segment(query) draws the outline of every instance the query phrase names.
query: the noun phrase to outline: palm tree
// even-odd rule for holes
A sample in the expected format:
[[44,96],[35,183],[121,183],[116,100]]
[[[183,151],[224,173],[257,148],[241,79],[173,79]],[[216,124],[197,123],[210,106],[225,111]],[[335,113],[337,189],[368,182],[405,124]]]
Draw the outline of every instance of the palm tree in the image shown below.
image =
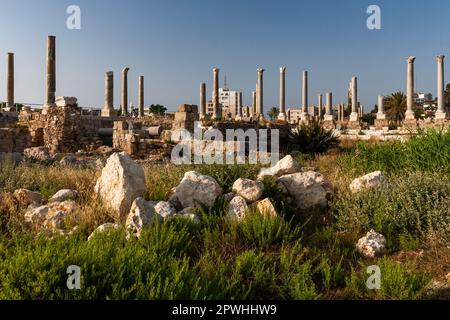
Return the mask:
[[398,124],[404,120],[406,110],[407,98],[404,92],[399,91],[391,94],[386,100],[385,109],[387,116],[390,121],[393,121]]
[[267,114],[269,117],[271,121],[275,121],[277,118],[279,114],[279,109],[275,107],[272,107],[268,112]]

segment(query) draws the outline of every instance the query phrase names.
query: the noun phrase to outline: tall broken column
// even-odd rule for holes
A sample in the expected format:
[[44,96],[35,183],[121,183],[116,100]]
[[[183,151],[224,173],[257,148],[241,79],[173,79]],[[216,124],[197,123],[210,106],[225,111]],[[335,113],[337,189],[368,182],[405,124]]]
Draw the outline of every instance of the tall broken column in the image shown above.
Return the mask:
[[263,117],[264,117],[263,97],[263,75],[265,70],[261,68],[260,68],[258,69],[257,70],[257,115]]
[[308,116],[308,71],[304,71],[303,74],[302,94],[302,105],[301,120],[303,121],[307,121],[309,117]]
[[357,122],[359,118],[358,107],[358,98],[357,81],[357,77],[353,77],[352,79],[351,86],[351,99],[352,105],[350,117],[349,121],[352,122]]
[[122,82],[121,101],[121,115],[123,116],[127,116],[128,112],[127,113],[128,103],[128,73],[130,69],[127,66],[122,72]]
[[380,95],[378,97],[378,106],[377,119],[383,120],[386,119],[385,109],[384,108],[384,96]]
[[213,72],[213,119],[220,119],[221,117],[221,112],[219,102],[219,75],[220,69],[214,67]]
[[332,112],[332,94],[333,93],[329,92],[327,93],[326,94],[326,100],[325,113],[324,120],[327,121],[332,121],[334,120]]
[[321,119],[322,119],[323,113],[323,96],[322,94],[318,94],[318,118]]
[[257,108],[256,99],[257,101],[256,91],[252,91],[252,116],[253,116],[257,113],[257,109],[255,108]]
[[138,117],[140,117],[140,118],[144,116],[144,76],[139,76],[138,85]]
[[114,108],[114,75],[112,71],[110,71],[105,73],[105,104],[103,110],[102,108],[101,116],[104,117],[108,117],[115,116],[116,114]]
[[55,102],[56,98],[56,36],[48,36],[47,45],[47,51],[46,82],[46,92],[44,105],[42,113],[47,114],[49,108],[56,106]]
[[405,115],[405,120],[413,120],[415,119],[414,110],[415,105],[414,100],[414,65],[415,57],[411,56],[407,58],[407,109]]
[[200,82],[200,112],[199,116],[201,120],[202,119],[205,117],[206,113],[206,84],[202,82],[201,84]]
[[6,107],[8,111],[12,111],[14,107],[14,53],[8,53],[7,56],[7,96]]
[[285,101],[285,81],[286,71],[286,67],[282,66],[284,67],[280,67],[280,86],[279,91],[280,89],[279,96],[279,112],[278,119],[282,121],[286,121]]
[[445,56],[443,55],[439,55],[436,57],[437,67],[437,98],[438,102],[437,106],[437,110],[435,114],[435,118],[438,119],[445,119],[446,117],[445,106],[444,96],[445,92],[444,75],[444,62]]

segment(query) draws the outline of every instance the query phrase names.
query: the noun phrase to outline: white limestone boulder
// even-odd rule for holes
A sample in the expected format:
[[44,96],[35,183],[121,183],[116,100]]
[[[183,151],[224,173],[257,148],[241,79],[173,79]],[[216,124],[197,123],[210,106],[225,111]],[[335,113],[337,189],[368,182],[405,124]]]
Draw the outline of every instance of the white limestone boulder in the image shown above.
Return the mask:
[[175,208],[169,203],[171,202],[162,201],[158,201],[160,202],[153,202],[154,206],[155,212],[161,216],[165,219],[175,215],[177,212]]
[[290,195],[295,198],[298,208],[302,210],[308,210],[317,207],[323,208],[327,206],[327,201],[326,197],[327,193],[322,184],[324,180],[322,174],[312,171],[307,172],[301,172],[283,176],[278,179],[286,188]]
[[34,192],[27,189],[18,189],[14,191],[14,196],[15,198],[21,206],[25,207],[30,205],[39,206],[42,204],[43,197],[42,196],[39,192]]
[[88,238],[88,242],[89,241],[94,237],[99,234],[100,234],[120,229],[120,225],[115,223],[106,223],[102,225],[101,225],[95,230],[94,230]]
[[381,255],[385,252],[386,248],[386,240],[383,235],[378,233],[371,229],[366,235],[366,236],[359,239],[356,246],[358,251],[366,258],[374,258],[377,256]]
[[248,179],[239,178],[239,179],[235,181],[232,187],[233,192],[245,199],[248,203],[252,203],[260,199],[263,194],[264,190],[264,186],[263,182],[259,181],[255,181]]
[[64,189],[60,190],[51,197],[48,201],[48,203],[58,202],[62,202],[68,200],[73,200],[77,199],[78,195],[78,192],[74,190],[68,189]]
[[24,219],[26,224],[30,227],[36,229],[47,229],[55,231],[65,229],[65,222],[67,217],[75,213],[78,208],[77,204],[72,201],[66,201],[62,202],[54,202],[47,205],[39,206],[32,206],[28,209],[24,215]]
[[176,188],[171,200],[172,204],[174,201],[173,196],[177,199],[183,208],[192,207],[198,208],[202,205],[212,207],[217,198],[222,195],[222,190],[221,188],[214,178],[194,171],[186,172],[180,184]]
[[124,151],[120,153],[115,153],[109,157],[95,186],[95,192],[98,194],[105,205],[116,212],[120,218],[125,217],[130,211],[131,205],[136,198],[145,196],[146,190],[146,186],[144,172],[141,166],[132,160]]
[[266,217],[275,217],[278,215],[275,207],[272,202],[269,198],[266,198],[256,203],[256,208],[258,212]]
[[230,202],[229,205],[228,216],[233,219],[241,220],[241,219],[245,218],[246,211],[248,210],[248,206],[246,201],[243,197],[239,196],[235,196]]
[[144,228],[148,227],[151,223],[159,223],[163,222],[163,217],[159,215],[156,211],[154,207],[154,203],[150,201],[146,201],[140,197],[133,202],[128,216],[126,220],[125,226],[127,231],[127,237],[129,238],[132,236],[139,238]]
[[301,171],[301,169],[300,164],[290,155],[288,155],[282,159],[274,166],[269,168],[265,168],[261,169],[258,175],[258,178],[263,178],[261,177],[267,176],[282,177],[280,176],[296,173]]
[[373,172],[353,180],[349,187],[352,193],[357,193],[362,191],[367,190],[378,188],[382,186],[386,183],[386,179],[382,172],[380,171],[377,171]]

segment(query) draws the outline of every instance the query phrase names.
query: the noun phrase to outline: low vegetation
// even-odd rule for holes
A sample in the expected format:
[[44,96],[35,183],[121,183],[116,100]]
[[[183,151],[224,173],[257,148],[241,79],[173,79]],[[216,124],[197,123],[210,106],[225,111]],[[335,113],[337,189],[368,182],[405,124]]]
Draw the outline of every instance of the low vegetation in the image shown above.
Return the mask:
[[[70,168],[57,165],[23,164],[16,167],[5,163],[0,166],[0,192],[11,192],[21,187],[39,191],[47,198],[60,189],[69,188],[80,191],[78,229],[70,236],[55,236],[51,238],[28,230],[22,220],[24,209],[5,202],[0,203],[0,299],[409,299],[448,298],[448,291],[435,291],[430,296],[428,288],[432,280],[444,281],[450,264],[450,133],[430,132],[422,134],[405,143],[359,143],[354,146],[343,143],[339,146],[322,131],[316,132],[301,152],[311,154],[298,156],[303,165],[316,167],[330,181],[329,209],[301,216],[285,198],[273,178],[264,178],[265,197],[272,198],[280,217],[265,218],[255,212],[239,223],[227,217],[227,204],[219,200],[211,209],[198,209],[200,224],[176,218],[147,228],[139,240],[126,240],[124,229],[102,233],[87,242],[87,238],[99,224],[115,221],[110,213],[100,204],[92,190],[99,173],[92,169]],[[178,184],[186,171],[195,170],[214,177],[226,192],[230,191],[233,182],[240,177],[255,179],[260,168],[253,166],[199,166],[145,165],[144,169],[148,188],[147,198],[153,200],[167,199],[171,189]],[[386,236],[388,251],[385,256],[373,259],[363,259],[355,249],[355,242],[372,228]],[[387,175],[388,187],[355,195],[351,195],[347,185],[357,176],[380,169]],[[79,265],[82,271],[82,290],[66,290],[67,270],[68,265]],[[379,265],[382,275],[381,288],[373,291],[367,288],[367,266]],[[328,147],[314,147],[311,140]]]

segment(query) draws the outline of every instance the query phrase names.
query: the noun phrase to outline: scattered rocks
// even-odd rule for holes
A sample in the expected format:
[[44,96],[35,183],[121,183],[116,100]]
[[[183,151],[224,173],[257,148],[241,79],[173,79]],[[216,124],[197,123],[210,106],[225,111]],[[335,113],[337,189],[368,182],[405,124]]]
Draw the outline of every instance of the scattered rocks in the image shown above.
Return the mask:
[[158,214],[155,209],[153,203],[149,201],[145,201],[143,198],[139,197],[132,203],[131,209],[127,218],[125,226],[127,230],[127,237],[134,236],[139,238],[144,228],[148,227],[152,223],[160,223],[163,221],[163,217]]
[[194,171],[189,172],[185,173],[184,177],[181,182],[176,188],[173,196],[171,202],[175,201],[173,197],[176,197],[183,208],[192,207],[199,207],[203,205],[211,207],[219,196],[223,193],[221,188],[214,178],[206,175],[203,175]]
[[256,203],[256,207],[257,211],[267,217],[275,217],[277,216],[277,212],[272,202],[269,198],[266,198],[266,199],[259,201]]
[[237,195],[233,192],[228,193],[223,195],[223,200],[227,202],[229,202]]
[[297,206],[302,210],[306,210],[318,207],[327,207],[326,191],[322,185],[323,181],[323,176],[319,173],[311,171],[309,172],[304,172],[287,175],[280,177],[279,180],[286,188],[291,195],[295,198]]
[[19,189],[14,191],[14,196],[17,200],[20,206],[26,207],[33,204],[35,206],[40,206],[42,203],[42,196],[39,192],[35,192],[25,189]]
[[269,176],[282,177],[280,176],[296,173],[300,171],[301,169],[300,164],[290,155],[288,155],[282,159],[274,166],[270,168],[262,168],[258,176],[260,179],[264,176]]
[[25,158],[28,159],[37,161],[44,162],[52,161],[54,158],[50,153],[48,148],[44,147],[34,147],[25,149],[23,153]]
[[135,162],[124,152],[120,153],[115,153],[108,158],[106,165],[103,169],[102,173],[95,186],[95,191],[100,197],[106,206],[107,206],[113,210],[121,217],[126,216],[130,211],[131,205],[136,198],[144,196],[146,192],[146,186],[144,172],[141,166]]
[[229,209],[228,214],[231,218],[240,220],[244,218],[247,210],[248,210],[247,202],[246,201],[243,197],[239,196],[235,196],[230,202],[229,205]]
[[260,181],[254,181],[249,179],[245,179],[239,178],[241,179],[236,180],[232,188],[235,193],[245,199],[248,203],[252,203],[260,199],[263,194],[264,190],[264,184]]
[[62,202],[55,202],[47,205],[37,206],[33,206],[25,213],[24,218],[29,227],[40,229],[49,229],[54,231],[63,230],[65,227],[65,219],[76,211],[78,207],[76,203],[72,201],[66,201]]
[[153,203],[154,205],[155,212],[161,216],[165,219],[170,217],[176,214],[177,212],[175,208],[169,203],[171,202],[162,201],[158,201],[160,202],[155,202]]
[[364,238],[359,239],[357,245],[356,244],[357,249],[364,257],[369,258],[373,258],[380,255],[384,253],[386,249],[386,240],[383,235],[378,233],[371,229]]
[[383,175],[381,171],[376,171],[366,175],[353,180],[349,187],[352,193],[357,193],[361,191],[368,190],[380,187],[384,184],[385,184],[386,180],[385,176]]
[[59,191],[49,199],[48,203],[58,202],[62,202],[68,200],[73,200],[77,199],[78,195],[78,192],[74,190],[66,189],[64,189]]
[[120,225],[119,224],[111,223],[106,223],[102,225],[101,225],[95,230],[94,230],[88,238],[88,242],[89,241],[94,237],[99,234],[111,231],[120,229]]

